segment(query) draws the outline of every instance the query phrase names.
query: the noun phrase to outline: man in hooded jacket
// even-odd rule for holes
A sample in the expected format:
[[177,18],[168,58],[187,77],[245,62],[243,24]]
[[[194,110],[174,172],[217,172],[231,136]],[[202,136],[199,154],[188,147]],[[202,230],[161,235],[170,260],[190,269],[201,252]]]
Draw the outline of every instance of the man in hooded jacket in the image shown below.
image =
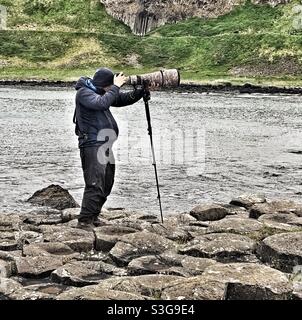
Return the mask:
[[85,185],[80,215],[78,219],[78,228],[91,230],[95,226],[99,226],[101,223],[98,217],[105,202],[112,189],[114,181],[115,168],[114,157],[112,151],[112,145],[117,138],[119,133],[118,126],[110,110],[111,106],[120,107],[133,104],[141,99],[145,93],[144,88],[136,89],[127,93],[120,92],[120,88],[125,84],[127,78],[121,73],[115,75],[110,69],[102,68],[97,70],[93,78],[81,77],[76,84],[76,105],[74,117],[74,121],[79,142],[80,153]]

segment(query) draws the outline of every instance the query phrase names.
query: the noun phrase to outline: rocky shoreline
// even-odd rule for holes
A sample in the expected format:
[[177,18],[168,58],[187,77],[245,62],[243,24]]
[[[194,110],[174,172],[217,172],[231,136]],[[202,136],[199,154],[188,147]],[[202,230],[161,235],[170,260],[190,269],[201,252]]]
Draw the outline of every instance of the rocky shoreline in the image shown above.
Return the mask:
[[[272,94],[291,94],[302,95],[302,87],[289,87],[267,86],[253,85],[248,83],[241,85],[234,85],[228,82],[219,84],[200,84],[192,82],[187,83],[181,83],[179,87],[170,89],[168,88],[160,90],[163,91],[185,92],[208,93],[226,93],[226,92],[230,93],[253,94],[251,93]],[[52,87],[69,88],[75,86],[76,82],[70,81],[64,81],[28,80],[0,80],[0,86],[10,86],[33,87]]]
[[121,209],[104,209],[101,214],[103,225],[95,228],[93,232],[75,228],[79,212],[79,208],[67,191],[58,186],[51,186],[34,194],[28,201],[45,206],[25,214],[0,214],[0,300],[75,300],[82,299],[145,300],[240,300],[244,299],[271,300],[302,300],[302,204],[284,200],[269,201],[262,195],[244,195],[231,201],[227,204],[199,204],[189,212],[177,213],[165,217],[164,224],[159,223],[158,216]]

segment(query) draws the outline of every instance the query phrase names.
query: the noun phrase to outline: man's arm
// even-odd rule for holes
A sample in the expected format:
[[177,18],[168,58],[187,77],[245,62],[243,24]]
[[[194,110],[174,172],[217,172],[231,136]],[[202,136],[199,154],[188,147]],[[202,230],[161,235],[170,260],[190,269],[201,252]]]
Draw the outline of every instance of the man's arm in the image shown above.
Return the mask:
[[140,100],[143,96],[144,92],[144,89],[136,89],[130,92],[126,93],[124,93],[120,92],[118,97],[114,103],[113,102],[112,106],[117,107],[121,107],[131,105],[135,103]]
[[119,98],[119,93],[120,89],[117,85],[112,85],[111,89],[103,95],[96,94],[96,93],[89,89],[83,89],[79,91],[78,92],[78,97],[79,101],[85,108],[93,110],[108,110],[110,106],[114,104]]

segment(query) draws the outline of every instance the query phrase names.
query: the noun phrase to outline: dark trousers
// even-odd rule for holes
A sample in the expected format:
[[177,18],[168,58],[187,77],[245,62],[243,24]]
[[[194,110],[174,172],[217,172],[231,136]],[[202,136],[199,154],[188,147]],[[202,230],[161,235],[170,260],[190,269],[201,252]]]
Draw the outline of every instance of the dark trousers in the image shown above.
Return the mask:
[[109,162],[107,164],[103,161],[99,162],[98,155],[99,146],[93,146],[91,147],[80,148],[80,153],[84,178],[85,182],[85,187],[79,219],[79,221],[84,222],[91,222],[98,217],[105,202],[112,189],[114,182],[115,168],[115,164]]

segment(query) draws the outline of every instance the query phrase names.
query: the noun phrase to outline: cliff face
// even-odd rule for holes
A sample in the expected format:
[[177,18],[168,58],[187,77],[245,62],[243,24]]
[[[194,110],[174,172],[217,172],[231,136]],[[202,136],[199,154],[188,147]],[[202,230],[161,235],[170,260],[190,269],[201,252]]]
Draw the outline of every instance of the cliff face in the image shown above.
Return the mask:
[[[241,4],[246,0],[100,0],[105,6],[107,12],[117,19],[122,21],[131,28],[134,33],[139,35],[143,35],[153,29],[166,23],[176,22],[191,17],[198,17],[213,18],[230,12],[237,4]],[[289,2],[291,0],[252,0],[253,3],[258,4],[269,4],[273,6],[283,3]]]

